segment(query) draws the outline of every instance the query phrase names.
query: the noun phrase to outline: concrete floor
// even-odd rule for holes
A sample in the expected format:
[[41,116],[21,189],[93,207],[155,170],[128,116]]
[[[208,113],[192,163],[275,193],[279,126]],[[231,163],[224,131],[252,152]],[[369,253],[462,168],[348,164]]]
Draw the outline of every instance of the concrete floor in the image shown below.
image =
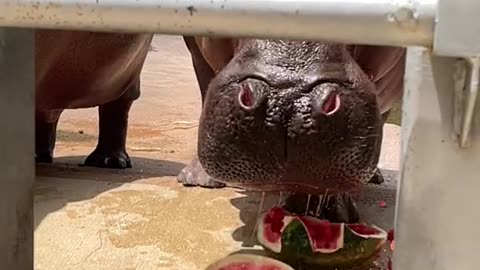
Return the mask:
[[[62,115],[55,155],[55,164],[38,166],[35,202],[36,229],[35,234],[35,270],[102,269],[128,270],[133,269],[155,269],[202,270],[215,260],[250,245],[250,238],[261,195],[228,189],[214,190],[181,187],[176,181],[175,177],[194,155],[196,146],[196,133],[200,108],[200,98],[188,53],[179,37],[157,36],[154,41],[154,51],[150,52],[142,77],[142,96],[131,111],[128,147],[134,168],[126,170],[117,170],[86,168],[78,166],[93,149],[96,143],[97,125],[97,111],[93,109],[67,111]],[[386,174],[387,184],[380,187],[369,188],[357,195],[363,218],[387,229],[392,228],[396,173],[398,169],[400,130],[398,126],[388,124],[385,128],[385,139],[380,166]],[[266,207],[276,202],[275,194],[267,195]],[[380,208],[377,203],[382,200],[387,202],[387,208]]]

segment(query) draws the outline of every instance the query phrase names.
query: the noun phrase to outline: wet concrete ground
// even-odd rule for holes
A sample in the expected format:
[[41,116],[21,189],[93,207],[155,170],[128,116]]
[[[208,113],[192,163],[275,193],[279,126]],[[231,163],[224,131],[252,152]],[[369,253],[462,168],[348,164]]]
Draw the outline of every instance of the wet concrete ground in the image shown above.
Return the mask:
[[[166,36],[156,36],[142,76],[142,95],[131,110],[128,149],[134,168],[125,170],[95,169],[78,166],[96,145],[97,125],[97,109],[68,111],[63,114],[60,122],[54,165],[38,165],[35,202],[36,227],[35,236],[35,270],[100,269],[128,270],[133,269],[157,269],[202,270],[213,261],[250,244],[250,237],[261,194],[246,193],[230,189],[213,190],[198,188],[184,188],[176,182],[176,176],[195,154],[196,146],[196,133],[200,108],[200,96],[188,53],[180,37]],[[386,125],[385,138],[380,165],[387,177],[387,184],[358,195],[363,217],[387,229],[392,227],[396,172],[398,168],[400,129],[394,125]],[[276,194],[268,194],[264,208],[276,203]],[[388,208],[379,208],[378,201],[385,201]]]

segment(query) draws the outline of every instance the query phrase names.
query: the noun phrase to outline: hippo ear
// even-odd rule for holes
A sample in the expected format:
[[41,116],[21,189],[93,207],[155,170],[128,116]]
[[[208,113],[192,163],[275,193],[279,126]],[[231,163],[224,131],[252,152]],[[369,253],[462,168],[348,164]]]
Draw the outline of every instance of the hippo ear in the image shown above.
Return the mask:
[[215,73],[218,73],[225,66],[230,62],[234,55],[234,42],[232,39],[222,38],[207,38],[196,38],[196,43],[197,43],[202,54],[207,62],[211,66]]
[[196,37],[184,36],[184,39],[186,46],[191,54],[192,58],[192,62],[201,92],[202,100],[202,104],[205,99],[209,85],[214,76],[233,58],[234,47],[233,46],[234,42],[229,39],[212,38]]
[[366,75],[370,77],[375,84],[375,92],[381,113],[385,112],[392,108],[396,102],[400,100],[403,94],[403,80],[406,55],[406,49],[400,47],[378,46],[366,46],[355,46],[352,53],[353,58],[366,74]]
[[200,49],[196,42],[196,38],[184,36],[184,40],[187,47],[190,53],[192,58],[192,62],[195,73],[200,90],[201,94],[202,101],[202,105],[207,94],[208,87],[215,74],[211,67],[206,61]]

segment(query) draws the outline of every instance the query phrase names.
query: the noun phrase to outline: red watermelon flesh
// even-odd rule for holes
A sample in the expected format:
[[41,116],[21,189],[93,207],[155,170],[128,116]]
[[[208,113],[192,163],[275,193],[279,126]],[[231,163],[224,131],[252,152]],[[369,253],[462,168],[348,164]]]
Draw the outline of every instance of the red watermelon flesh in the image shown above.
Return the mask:
[[265,215],[264,220],[264,236],[267,241],[271,243],[277,243],[281,238],[281,231],[284,227],[284,219],[286,214],[284,210],[282,208],[278,207],[274,207]]
[[217,270],[281,270],[283,269],[279,267],[274,265],[258,265],[254,263],[236,263],[229,265],[220,268]]
[[286,264],[280,261],[270,258],[262,256],[250,254],[235,254],[223,258],[215,262],[207,267],[206,270],[294,270],[293,268]]
[[394,235],[394,231],[392,228],[388,233],[388,238],[387,238],[391,243],[390,242],[390,247],[391,251],[393,251],[395,246]]
[[334,252],[343,247],[343,233],[344,228],[342,223],[332,223],[328,221],[324,220],[319,220],[315,218],[306,216],[299,217],[298,218],[303,224],[308,233],[310,240],[312,244],[312,248],[314,252],[330,253]]
[[313,252],[332,253],[343,247],[344,225],[343,223],[335,223],[306,216],[291,215],[283,209],[279,207],[274,207],[264,215],[261,233],[262,242],[267,245],[273,250],[280,253],[281,247],[281,239],[283,230],[288,224],[294,220],[300,221],[304,226],[307,231]]

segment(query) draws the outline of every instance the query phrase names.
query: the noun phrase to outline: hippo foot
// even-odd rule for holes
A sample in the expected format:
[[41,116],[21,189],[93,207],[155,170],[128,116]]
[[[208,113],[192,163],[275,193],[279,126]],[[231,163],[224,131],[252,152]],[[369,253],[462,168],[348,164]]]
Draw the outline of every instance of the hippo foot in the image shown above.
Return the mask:
[[38,163],[53,163],[53,155],[49,152],[40,152],[35,154],[35,162]]
[[181,182],[185,186],[198,186],[206,188],[222,188],[226,186],[225,184],[217,181],[208,175],[203,168],[198,159],[194,159],[188,166],[183,169],[177,177],[178,182]]
[[383,183],[384,181],[383,175],[382,174],[380,170],[380,169],[377,168],[377,169],[374,176],[372,177],[368,183],[373,184],[374,184],[378,185]]
[[[308,200],[308,195],[301,193],[295,193],[288,197],[285,202],[285,209],[290,212],[297,214],[303,215],[307,212],[307,215],[316,217],[322,219],[326,219],[332,222],[354,223],[359,221],[360,217],[356,204],[348,193],[333,194],[328,196],[327,201],[321,201],[319,196],[311,196]],[[319,202],[321,203],[321,208],[318,207]]]
[[113,152],[102,152],[97,149],[90,154],[84,162],[84,166],[104,168],[123,169],[132,167],[130,158],[125,151]]

